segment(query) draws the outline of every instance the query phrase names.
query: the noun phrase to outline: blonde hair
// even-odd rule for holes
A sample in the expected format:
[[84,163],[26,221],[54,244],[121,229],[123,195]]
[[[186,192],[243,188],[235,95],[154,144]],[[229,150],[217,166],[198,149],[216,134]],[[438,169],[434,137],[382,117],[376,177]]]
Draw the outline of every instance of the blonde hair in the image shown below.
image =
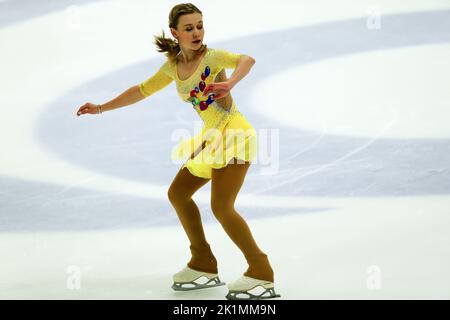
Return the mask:
[[[181,51],[179,43],[170,38],[166,38],[163,29],[161,36],[154,36],[155,40],[155,44],[158,52],[165,52],[170,61],[176,61],[176,58]],[[183,3],[174,6],[171,10],[169,14],[169,27],[176,29],[179,21],[179,19],[182,15],[196,13],[203,14],[196,6],[191,3]],[[207,45],[203,44],[199,51],[200,55],[207,47]]]

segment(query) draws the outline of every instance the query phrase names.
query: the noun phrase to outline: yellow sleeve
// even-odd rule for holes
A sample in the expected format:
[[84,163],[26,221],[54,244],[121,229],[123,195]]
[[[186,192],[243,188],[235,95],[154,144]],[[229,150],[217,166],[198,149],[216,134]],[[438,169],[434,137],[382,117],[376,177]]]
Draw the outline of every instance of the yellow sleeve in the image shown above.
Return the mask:
[[147,97],[162,89],[167,86],[174,80],[169,71],[169,63],[170,62],[166,61],[155,74],[146,80],[139,84],[139,88],[141,93],[146,97]]
[[215,61],[215,62],[223,68],[231,69],[235,69],[241,56],[243,56],[243,54],[239,54],[233,53],[223,49],[215,49],[214,55]]

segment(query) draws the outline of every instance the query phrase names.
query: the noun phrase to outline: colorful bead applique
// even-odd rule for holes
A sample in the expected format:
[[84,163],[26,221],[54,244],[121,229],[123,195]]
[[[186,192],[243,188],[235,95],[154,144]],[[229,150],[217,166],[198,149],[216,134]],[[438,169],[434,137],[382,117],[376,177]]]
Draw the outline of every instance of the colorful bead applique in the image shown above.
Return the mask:
[[199,83],[199,85],[192,90],[190,92],[191,102],[193,106],[194,107],[198,105],[201,111],[203,111],[207,109],[209,105],[210,104],[214,102],[214,94],[210,94],[207,99],[208,100],[201,100],[201,97],[202,93],[206,87],[206,83],[205,82],[206,78],[210,75],[210,67],[206,66],[204,73],[201,74],[201,79],[202,79]]

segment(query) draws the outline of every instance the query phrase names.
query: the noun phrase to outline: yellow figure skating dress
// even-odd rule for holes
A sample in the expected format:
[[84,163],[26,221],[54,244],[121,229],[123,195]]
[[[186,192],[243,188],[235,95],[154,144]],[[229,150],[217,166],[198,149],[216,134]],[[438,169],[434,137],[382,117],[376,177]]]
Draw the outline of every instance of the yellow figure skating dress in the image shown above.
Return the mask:
[[175,80],[178,94],[183,101],[187,102],[198,114],[204,123],[201,131],[194,136],[182,140],[173,148],[171,156],[173,160],[187,160],[184,164],[193,175],[210,180],[212,169],[225,167],[234,157],[239,161],[251,161],[255,158],[257,150],[257,136],[255,130],[238,110],[233,100],[230,106],[224,106],[213,100],[215,95],[202,96],[204,88],[212,82],[221,82],[216,79],[220,72],[223,76],[224,68],[235,69],[242,54],[232,53],[222,49],[207,48],[196,70],[190,77],[184,80],[179,79],[176,64],[168,59],[153,76],[139,84],[140,91],[146,97],[162,89]]

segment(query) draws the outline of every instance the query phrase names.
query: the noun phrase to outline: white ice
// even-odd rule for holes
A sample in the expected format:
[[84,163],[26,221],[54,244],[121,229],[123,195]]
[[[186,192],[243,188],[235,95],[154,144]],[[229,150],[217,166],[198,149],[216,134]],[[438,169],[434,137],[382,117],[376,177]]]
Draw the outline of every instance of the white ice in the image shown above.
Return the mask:
[[[279,155],[270,166],[262,153],[250,170],[235,207],[246,218],[260,247],[267,253],[275,271],[277,292],[285,299],[450,299],[450,145],[449,141],[450,105],[450,38],[450,4],[446,1],[285,1],[281,2],[229,1],[225,7],[215,0],[194,2],[203,11],[207,46],[248,53],[256,58],[254,69],[232,91],[238,108],[262,136],[265,130],[278,133]],[[172,132],[180,127],[193,131],[198,120],[194,112],[176,97],[174,85],[134,105],[99,115],[76,117],[76,111],[85,101],[104,103],[153,74],[164,57],[154,49],[153,36],[163,28],[168,36],[167,15],[176,1],[43,1],[37,6],[12,0],[0,2],[0,147],[0,299],[225,299],[226,286],[195,292],[173,292],[171,275],[184,267],[189,258],[188,241],[167,198],[167,188],[181,165],[169,162]],[[209,207],[210,183],[194,195],[204,218],[207,237],[219,262],[221,281],[231,282],[248,268],[242,255],[213,217]]]

